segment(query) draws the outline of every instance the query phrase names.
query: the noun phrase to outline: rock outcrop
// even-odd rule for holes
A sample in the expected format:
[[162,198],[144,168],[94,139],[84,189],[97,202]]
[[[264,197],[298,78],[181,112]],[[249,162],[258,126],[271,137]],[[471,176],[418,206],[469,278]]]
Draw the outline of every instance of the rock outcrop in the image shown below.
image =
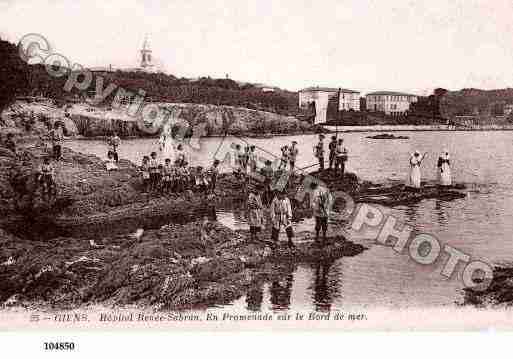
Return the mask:
[[194,136],[244,135],[267,134],[267,133],[286,134],[302,133],[315,130],[312,125],[289,116],[284,116],[269,112],[227,106],[181,103],[157,103],[153,105],[160,109],[162,115],[155,121],[155,127],[147,128],[145,124],[154,120],[143,119],[140,113],[133,115],[124,107],[118,109],[93,107],[86,104],[69,104],[63,107],[56,106],[50,100],[38,101],[23,101],[19,100],[4,112],[1,127],[14,129],[23,127],[22,123],[29,119],[32,128],[41,127],[41,132],[45,131],[46,125],[52,125],[57,121],[61,121],[65,129],[65,135],[70,136],[98,137],[111,135],[112,131],[116,131],[121,137],[138,137],[158,134],[161,128],[161,119],[169,117],[174,124],[182,127],[182,136],[186,134],[183,128],[190,128],[198,133]]

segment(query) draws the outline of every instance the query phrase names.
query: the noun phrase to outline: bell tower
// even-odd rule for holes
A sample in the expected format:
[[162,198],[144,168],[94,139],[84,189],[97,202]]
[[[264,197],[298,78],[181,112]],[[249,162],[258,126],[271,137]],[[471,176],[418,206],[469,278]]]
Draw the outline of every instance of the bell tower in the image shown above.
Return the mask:
[[154,71],[154,68],[152,56],[152,51],[149,42],[148,37],[146,34],[142,48],[140,51],[141,57],[140,67],[143,71],[152,72]]

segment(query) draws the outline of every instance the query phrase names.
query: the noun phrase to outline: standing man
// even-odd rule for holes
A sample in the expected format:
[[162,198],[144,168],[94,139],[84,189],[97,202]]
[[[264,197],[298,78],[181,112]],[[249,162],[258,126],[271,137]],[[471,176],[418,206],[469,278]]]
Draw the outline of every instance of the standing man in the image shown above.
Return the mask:
[[269,205],[272,199],[272,185],[274,174],[273,168],[272,167],[272,163],[269,159],[265,161],[265,165],[262,169],[261,167],[260,173],[264,178],[264,187],[263,200],[266,205]]
[[317,182],[312,182],[310,186],[312,190],[311,195],[311,199],[310,203],[315,219],[315,230],[316,234],[315,239],[315,243],[320,246],[319,237],[319,233],[322,229],[323,239],[323,243],[326,244],[326,234],[328,226],[328,221],[331,201],[330,200],[330,195],[327,189],[320,187]]
[[110,151],[113,153],[113,157],[116,163],[120,162],[119,161],[118,155],[118,151],[117,150],[120,144],[120,138],[115,131],[114,131],[108,141],[109,147],[110,147]]
[[342,180],[344,178],[345,168],[345,164],[347,160],[348,156],[347,150],[343,145],[343,139],[339,139],[338,142],[336,149],[336,159],[335,170],[337,173],[337,171],[339,167],[341,172],[341,176]]
[[216,185],[219,172],[218,165],[219,167],[220,161],[217,159],[215,159],[212,165],[208,171],[208,174],[210,179],[211,193],[215,193]]
[[336,136],[332,136],[329,145],[329,169],[331,170],[335,164],[336,154],[337,142],[337,138]]
[[272,201],[270,209],[270,216],[272,224],[272,230],[271,237],[272,241],[276,244],[278,243],[279,234],[282,227],[285,229],[287,235],[288,241],[288,246],[293,249],[295,246],[292,241],[294,235],[292,227],[292,212],[290,200],[286,196],[284,191],[280,191],[276,197]]
[[320,133],[319,137],[319,141],[314,148],[314,156],[318,159],[319,165],[319,171],[323,171],[324,169],[324,145],[323,141],[324,139],[324,135]]
[[295,167],[296,160],[298,155],[298,148],[296,147],[297,143],[297,141],[292,141],[292,144],[289,151],[289,157],[290,171],[293,172]]
[[62,157],[62,149],[63,133],[62,128],[60,122],[57,122],[54,124],[54,128],[51,133],[52,146],[53,150],[53,156],[55,160],[60,160]]

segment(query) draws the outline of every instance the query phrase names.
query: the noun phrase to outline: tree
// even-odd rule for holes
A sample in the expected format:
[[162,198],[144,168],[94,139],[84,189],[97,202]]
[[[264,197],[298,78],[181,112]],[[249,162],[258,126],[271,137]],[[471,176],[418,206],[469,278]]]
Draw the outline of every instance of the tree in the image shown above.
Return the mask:
[[28,90],[28,66],[19,56],[16,46],[4,40],[0,39],[0,113],[14,101],[16,97],[22,94],[26,94]]

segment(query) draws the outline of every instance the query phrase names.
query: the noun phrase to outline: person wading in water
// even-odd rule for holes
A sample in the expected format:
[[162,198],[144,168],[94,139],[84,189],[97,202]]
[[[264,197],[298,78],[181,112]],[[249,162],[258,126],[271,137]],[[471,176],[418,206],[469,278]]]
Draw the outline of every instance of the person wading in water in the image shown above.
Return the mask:
[[280,231],[282,227],[284,228],[288,239],[288,246],[293,249],[295,246],[292,240],[294,236],[292,225],[292,212],[290,200],[286,196],[285,191],[280,191],[276,197],[273,200],[270,207],[270,216],[272,224],[272,229],[271,238],[275,245],[277,245]]
[[250,236],[251,240],[257,240],[258,233],[260,233],[264,223],[263,209],[264,209],[260,195],[262,189],[259,184],[251,189],[248,198],[247,202],[248,214],[248,222],[250,226]]

